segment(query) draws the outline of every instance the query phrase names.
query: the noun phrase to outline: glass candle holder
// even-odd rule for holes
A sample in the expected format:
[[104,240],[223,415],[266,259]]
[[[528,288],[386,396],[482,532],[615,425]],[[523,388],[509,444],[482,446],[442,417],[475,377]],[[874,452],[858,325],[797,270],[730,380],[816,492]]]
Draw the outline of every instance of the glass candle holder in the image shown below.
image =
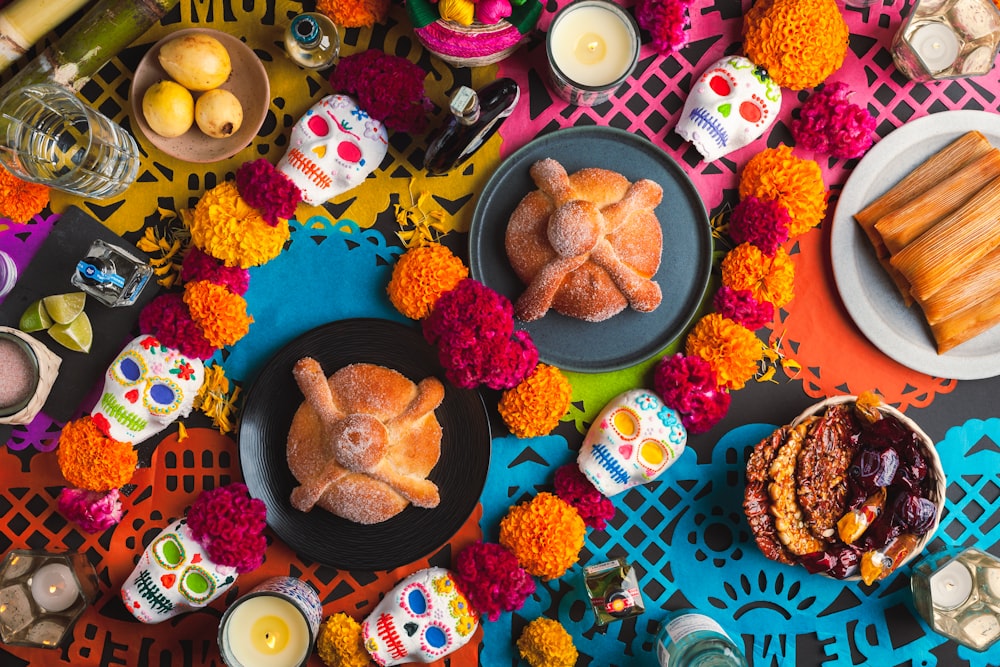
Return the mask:
[[593,106],[605,102],[631,75],[638,61],[639,47],[639,31],[634,19],[617,4],[603,0],[575,0],[556,14],[546,36],[546,48],[552,87],[561,98],[576,106]]
[[1000,11],[992,0],[917,0],[910,15],[896,33],[891,46],[891,50],[896,68],[911,80],[921,82],[979,76],[988,73],[992,67],[1000,41]]
[[975,548],[967,548],[960,551],[946,551],[928,556],[915,565],[911,577],[911,585],[915,608],[934,631],[976,651],[985,651],[1000,638],[1000,559]]
[[272,667],[305,667],[312,652],[312,648],[318,634],[322,615],[322,607],[318,595],[306,582],[290,577],[274,577],[261,583],[227,609],[220,622],[218,640],[221,655],[227,667],[253,667],[258,664]]
[[25,332],[11,327],[0,326],[0,424],[25,424],[32,421],[45,404],[58,373],[62,360],[45,345]]
[[74,552],[54,553],[32,550],[14,550],[8,553],[0,567],[0,639],[6,644],[46,648],[58,648],[69,637],[73,626],[89,605],[95,601],[99,592],[96,572],[84,554]]

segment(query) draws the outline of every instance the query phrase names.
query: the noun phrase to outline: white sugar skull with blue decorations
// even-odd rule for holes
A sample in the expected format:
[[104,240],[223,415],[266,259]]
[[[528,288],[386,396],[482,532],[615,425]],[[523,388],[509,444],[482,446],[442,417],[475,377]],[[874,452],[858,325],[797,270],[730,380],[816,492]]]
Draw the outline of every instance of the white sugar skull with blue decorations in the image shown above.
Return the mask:
[[140,621],[151,624],[158,623],[183,613],[205,607],[227,590],[236,581],[238,574],[235,567],[219,565],[213,562],[202,547],[192,536],[185,519],[178,519],[164,528],[146,548],[133,571],[122,586],[121,595],[126,608]]
[[203,361],[181,354],[178,350],[164,345],[152,336],[142,335],[132,340],[108,367],[101,398],[90,413],[94,422],[105,435],[119,441],[138,444],[158,433],[177,419],[188,415],[204,379]]
[[380,165],[388,150],[388,136],[384,125],[358,106],[353,98],[343,95],[332,95],[325,97],[308,110],[293,126],[289,148],[277,164],[277,170],[283,173],[298,187],[305,202],[317,206],[358,185]]
[[677,412],[665,405],[656,393],[643,389],[632,389],[614,398],[603,408],[588,431],[577,459],[579,468],[603,495],[611,497],[633,487],[653,481],[672,465],[686,447],[687,433]]
[[458,589],[450,572],[444,568],[432,567],[417,572],[404,579],[384,597],[375,609],[362,623],[362,634],[365,646],[373,661],[381,666],[396,665],[410,662],[431,663],[456,650],[468,642],[478,626],[478,614],[470,607],[466,598]]
[[771,80],[767,72],[745,57],[733,55],[722,58],[708,67],[695,83],[687,99],[675,131],[695,146],[707,163],[747,145],[763,135],[776,119],[781,105],[781,87]]

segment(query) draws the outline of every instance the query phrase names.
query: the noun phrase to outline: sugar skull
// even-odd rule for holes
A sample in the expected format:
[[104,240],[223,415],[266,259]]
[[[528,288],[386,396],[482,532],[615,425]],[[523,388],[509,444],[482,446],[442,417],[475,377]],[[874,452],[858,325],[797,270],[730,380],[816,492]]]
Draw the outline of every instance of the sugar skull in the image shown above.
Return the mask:
[[678,458],[686,446],[687,434],[676,411],[666,406],[655,393],[643,389],[634,389],[617,396],[603,408],[588,431],[578,456],[578,467],[604,496],[611,497],[628,489],[654,480]]
[[697,81],[688,97],[675,131],[695,146],[707,163],[747,145],[762,135],[777,117],[781,103],[781,87],[772,81],[765,70],[743,56],[727,56],[709,66]]
[[144,335],[133,339],[110,365],[106,372],[103,392],[91,415],[95,423],[105,435],[119,441],[137,444],[156,434],[178,418],[187,416],[191,411],[195,397],[204,380],[203,364],[199,359],[187,357],[175,349],[164,345],[152,336]]
[[227,590],[236,581],[238,574],[235,567],[219,565],[211,561],[202,547],[192,536],[185,519],[179,519],[164,528],[144,551],[133,571],[122,586],[121,595],[126,608],[139,620],[145,623],[157,623],[186,612],[205,607]]
[[300,190],[304,201],[312,205],[319,205],[359,184],[378,167],[387,152],[388,144],[387,132],[382,123],[371,117],[350,97],[342,95],[330,95],[321,100],[307,111],[293,127],[290,146],[276,168],[290,178]]
[[417,572],[403,580],[385,597],[362,624],[362,634],[366,649],[377,664],[384,666],[410,662],[431,663],[452,652],[467,643],[478,626],[478,615],[458,589],[450,572],[442,568],[432,567]]

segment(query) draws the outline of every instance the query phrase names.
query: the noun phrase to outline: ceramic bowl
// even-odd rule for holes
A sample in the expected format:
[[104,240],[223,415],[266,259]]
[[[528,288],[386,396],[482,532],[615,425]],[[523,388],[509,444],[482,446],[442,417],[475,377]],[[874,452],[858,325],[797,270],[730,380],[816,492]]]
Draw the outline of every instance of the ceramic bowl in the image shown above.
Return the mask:
[[[270,104],[270,89],[268,76],[262,62],[246,44],[232,35],[215,30],[195,28],[175,31],[154,44],[140,61],[131,84],[130,97],[133,119],[149,143],[168,155],[191,163],[211,163],[232,157],[251,143],[262,125]],[[214,138],[202,133],[195,123],[184,135],[171,138],[163,137],[153,132],[145,121],[142,111],[142,98],[147,89],[156,82],[170,78],[158,61],[157,56],[163,45],[172,40],[188,34],[206,34],[218,39],[228,51],[233,69],[230,78],[220,87],[233,93],[241,103],[244,113],[243,123],[237,132],[227,138]],[[192,90],[195,100],[200,93]]]
[[0,418],[4,419],[23,411],[35,396],[40,382],[40,371],[39,360],[34,350],[22,336],[12,331],[0,331],[0,341],[4,341],[4,345],[13,345],[22,356],[27,366],[28,377],[23,378],[25,383],[20,400],[9,405],[0,405]]

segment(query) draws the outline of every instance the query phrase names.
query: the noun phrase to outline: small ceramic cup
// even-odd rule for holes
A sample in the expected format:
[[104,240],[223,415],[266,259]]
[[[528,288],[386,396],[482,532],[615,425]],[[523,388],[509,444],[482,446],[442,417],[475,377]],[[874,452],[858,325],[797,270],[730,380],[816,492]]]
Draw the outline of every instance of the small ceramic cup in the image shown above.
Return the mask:
[[58,374],[61,359],[42,344],[26,333],[10,327],[0,327],[0,424],[24,424],[33,420],[44,404]]

